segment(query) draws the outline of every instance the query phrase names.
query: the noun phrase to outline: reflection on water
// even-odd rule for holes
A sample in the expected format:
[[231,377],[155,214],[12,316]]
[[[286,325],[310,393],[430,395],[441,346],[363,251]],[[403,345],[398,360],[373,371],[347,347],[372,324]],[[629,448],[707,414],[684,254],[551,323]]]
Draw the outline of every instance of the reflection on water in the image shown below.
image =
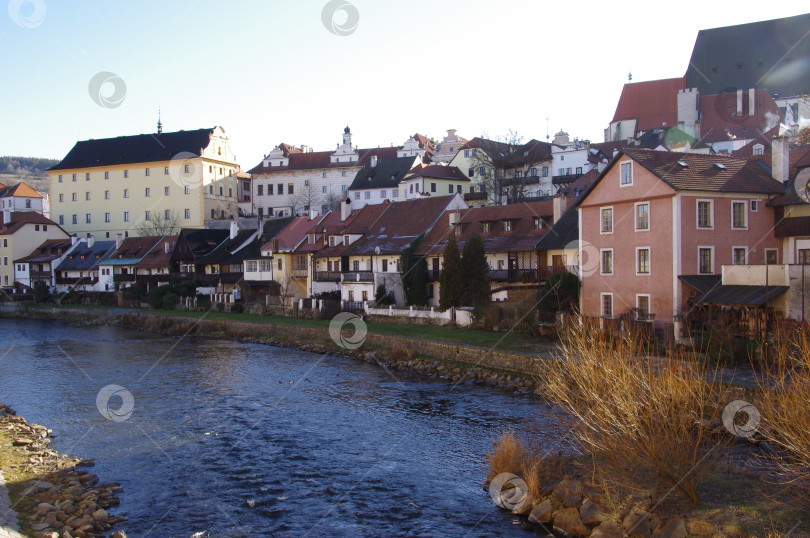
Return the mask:
[[[481,487],[485,454],[500,431],[536,422],[536,401],[474,386],[451,387],[446,383],[426,381],[404,371],[390,375],[377,366],[338,357],[326,357],[287,349],[202,338],[181,339],[104,327],[80,328],[49,322],[1,320],[4,338],[0,355],[9,351],[0,364],[0,398],[32,422],[42,423],[55,430],[55,449],[97,461],[94,471],[104,481],[119,481],[125,489],[118,512],[130,519],[123,527],[134,536],[187,536],[205,530],[212,536],[310,535],[464,535],[521,534],[508,514],[497,511]],[[129,421],[106,421],[96,407],[97,392],[109,383],[122,386],[132,393],[135,407]],[[121,406],[114,396],[109,405]]]

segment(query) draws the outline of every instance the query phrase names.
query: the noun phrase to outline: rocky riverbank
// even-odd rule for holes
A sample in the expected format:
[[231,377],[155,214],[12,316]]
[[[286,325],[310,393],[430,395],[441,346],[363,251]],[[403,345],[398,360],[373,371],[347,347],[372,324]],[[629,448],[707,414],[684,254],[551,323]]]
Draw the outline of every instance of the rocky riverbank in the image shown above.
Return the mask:
[[[118,483],[98,484],[100,478],[81,468],[93,466],[93,462],[61,454],[50,448],[52,431],[44,426],[29,423],[8,406],[0,403],[0,445],[2,452],[2,471],[6,479],[12,509],[16,511],[21,532],[36,538],[88,538],[104,536],[125,519],[108,513],[110,509],[119,505],[120,501],[117,495],[123,491]],[[109,538],[127,538],[122,530],[111,533]]]

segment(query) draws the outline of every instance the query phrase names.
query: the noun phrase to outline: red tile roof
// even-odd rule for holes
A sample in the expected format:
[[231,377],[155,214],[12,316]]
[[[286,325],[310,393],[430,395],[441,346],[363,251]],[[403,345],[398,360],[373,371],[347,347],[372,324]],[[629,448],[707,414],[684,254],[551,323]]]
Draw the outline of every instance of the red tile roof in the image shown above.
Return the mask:
[[[466,240],[476,234],[482,237],[486,253],[534,251],[538,242],[551,228],[553,217],[553,200],[532,201],[500,206],[489,206],[458,211],[458,222],[454,228],[449,227],[449,215],[457,211],[448,211],[443,214],[437,225],[433,227],[416,250],[418,256],[442,254],[450,233],[456,233],[456,239],[461,249]],[[505,221],[511,222],[511,230],[505,230]],[[541,227],[535,228],[535,219],[540,219]],[[490,231],[484,232],[485,223]]]
[[262,250],[272,250],[276,245],[279,250],[287,250],[294,249],[306,236],[310,229],[325,217],[319,216],[314,219],[304,216],[295,218],[288,224],[269,242],[262,246]]
[[40,224],[58,226],[55,222],[45,217],[41,214],[33,211],[27,212],[15,212],[11,213],[9,222],[5,223],[0,226],[0,235],[11,235],[27,224]]
[[785,187],[771,177],[770,172],[757,161],[737,158],[720,154],[712,155],[689,153],[682,153],[636,149],[626,149],[622,151],[677,190],[692,190],[722,192],[772,194],[781,194]]
[[299,150],[295,151],[285,151],[285,157],[289,157],[289,166],[282,166],[264,167],[262,162],[248,172],[252,175],[259,174],[268,174],[296,170],[326,169],[331,168],[361,167],[370,161],[372,155],[376,155],[379,159],[396,158],[399,147],[392,147],[388,148],[381,148],[361,149],[357,151],[359,157],[357,161],[331,163],[332,151],[325,151],[304,153]]
[[[170,268],[172,255],[178,239],[179,235],[167,236],[161,238],[154,246],[134,267],[137,268]],[[165,245],[168,241],[169,247],[169,251],[167,254]]]
[[676,126],[678,121],[677,112],[677,92],[685,88],[685,82],[684,77],[640,82],[625,83],[617,105],[612,122],[623,120],[638,119],[636,130],[646,130],[663,126],[664,122],[669,126]]
[[8,197],[12,196],[34,198],[42,198],[42,195],[24,182],[21,182],[16,185],[9,187],[0,186],[0,197]]
[[[331,220],[331,227],[327,227],[327,236],[342,236],[343,234],[354,235],[365,235],[382,215],[391,207],[392,203],[387,201],[381,204],[367,205],[360,209],[353,212],[345,222],[340,222],[340,215],[335,213],[336,221]],[[324,246],[321,240],[320,247],[317,251],[316,257],[332,257],[341,256],[350,249],[353,245],[343,245],[341,241],[334,247]]]
[[140,237],[129,237],[123,240],[121,247],[115,250],[109,259],[113,260],[118,259],[139,259],[144,256],[159,243],[163,236],[144,236]]

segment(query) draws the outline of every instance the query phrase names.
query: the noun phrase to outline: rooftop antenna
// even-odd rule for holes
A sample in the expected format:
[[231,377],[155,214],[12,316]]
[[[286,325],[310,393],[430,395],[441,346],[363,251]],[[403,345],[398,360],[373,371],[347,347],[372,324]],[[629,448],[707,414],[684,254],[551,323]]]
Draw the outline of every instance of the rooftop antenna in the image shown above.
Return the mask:
[[550,138],[549,133],[549,119],[547,116],[546,121],[547,132],[546,136],[547,142]]
[[160,108],[159,106],[159,115],[157,125],[157,132],[158,134],[162,134],[163,130],[161,119],[161,115]]
[[628,84],[631,84],[632,82],[632,72],[629,72],[628,75]]

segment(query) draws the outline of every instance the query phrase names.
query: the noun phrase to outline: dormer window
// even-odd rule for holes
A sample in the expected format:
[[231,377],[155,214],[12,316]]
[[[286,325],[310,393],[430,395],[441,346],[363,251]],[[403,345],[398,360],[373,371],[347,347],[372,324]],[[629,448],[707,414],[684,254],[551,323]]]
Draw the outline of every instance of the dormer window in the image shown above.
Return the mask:
[[482,222],[482,226],[481,227],[482,233],[488,233],[490,230],[490,223],[488,222]]
[[761,144],[757,144],[753,146],[753,155],[757,156],[758,155],[763,155],[764,153],[764,146]]
[[512,221],[508,220],[505,220],[503,224],[504,224],[504,231],[511,231],[512,229]]

